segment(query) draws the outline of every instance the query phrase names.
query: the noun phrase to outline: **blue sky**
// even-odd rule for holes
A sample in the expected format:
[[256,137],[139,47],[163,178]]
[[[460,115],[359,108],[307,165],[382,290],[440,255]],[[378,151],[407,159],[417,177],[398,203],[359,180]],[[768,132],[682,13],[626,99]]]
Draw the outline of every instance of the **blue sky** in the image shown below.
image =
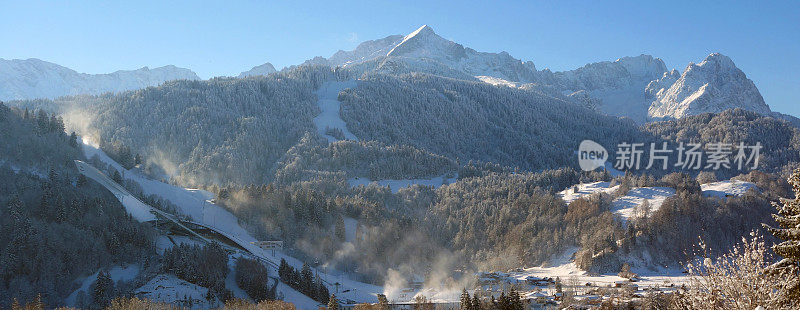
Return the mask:
[[328,57],[339,49],[350,50],[361,41],[410,32],[427,23],[440,35],[480,51],[506,51],[516,58],[533,61],[539,69],[568,70],[590,63],[646,53],[662,58],[670,68],[681,70],[690,62],[699,62],[709,53],[720,52],[729,56],[754,81],[773,110],[800,116],[800,4],[795,1],[744,1],[740,2],[654,1],[611,2],[605,1],[513,1],[498,3],[486,1],[435,2],[427,1],[326,1],[312,2],[290,1],[183,1],[164,3],[168,1],[0,1],[0,58],[11,59],[39,58],[88,73],[105,73],[117,70],[171,64],[192,69],[204,78],[222,75],[233,75],[265,62],[271,62],[278,68],[298,63],[318,55]]

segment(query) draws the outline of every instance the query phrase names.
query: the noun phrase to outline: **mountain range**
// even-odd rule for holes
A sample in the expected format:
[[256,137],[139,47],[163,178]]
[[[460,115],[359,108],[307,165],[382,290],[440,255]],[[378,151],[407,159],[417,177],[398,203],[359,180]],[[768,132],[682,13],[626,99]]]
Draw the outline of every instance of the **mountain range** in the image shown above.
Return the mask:
[[479,52],[441,37],[430,27],[425,25],[407,35],[392,35],[381,39],[366,41],[360,44],[353,51],[339,51],[328,58],[318,57],[308,60],[304,64],[350,67],[364,66],[365,70],[374,70],[386,73],[397,73],[422,72],[458,78],[481,80],[490,84],[539,89],[552,94],[566,97],[574,102],[592,107],[606,114],[628,117],[640,123],[668,118],[676,118],[708,112],[721,112],[728,109],[739,108],[769,115],[773,114],[753,82],[728,57],[718,53],[711,54],[698,64],[690,63],[683,72],[669,70],[661,59],[648,55],[621,58],[616,60],[592,63],[570,71],[553,72],[548,69],[538,70],[533,62],[516,59],[506,52],[495,53]]
[[[771,111],[755,85],[728,57],[718,53],[710,54],[698,64],[690,63],[683,71],[669,70],[661,59],[648,55],[620,58],[614,61],[591,63],[574,70],[555,72],[548,69],[538,70],[532,61],[522,61],[504,52],[496,53],[480,52],[439,36],[431,27],[425,25],[406,35],[391,35],[381,39],[365,41],[351,51],[339,51],[327,58],[318,56],[305,62],[301,65],[322,65],[334,67],[348,67],[362,73],[373,72],[396,74],[419,72],[467,80],[477,80],[496,85],[533,89],[591,108],[606,114],[630,118],[639,123],[687,116],[708,112],[717,113],[728,109],[739,108],[791,120],[795,119]],[[0,60],[0,100],[47,98],[69,95],[116,92],[158,85],[168,80],[183,79],[195,80],[199,77],[191,70],[170,66],[116,72],[107,74],[83,74],[61,66],[36,59],[20,60]],[[266,63],[239,74],[238,78],[271,74],[277,71],[272,64]]]
[[33,58],[25,60],[10,60],[0,59],[0,100],[15,100],[45,98],[51,99],[67,95],[91,94],[95,95],[108,92],[117,92],[144,88],[150,86],[156,86],[166,81],[180,79],[199,80],[198,76],[191,70],[177,67],[170,65],[151,69],[146,67],[135,70],[122,70],[106,74],[91,74],[79,73],[71,69],[52,63]]

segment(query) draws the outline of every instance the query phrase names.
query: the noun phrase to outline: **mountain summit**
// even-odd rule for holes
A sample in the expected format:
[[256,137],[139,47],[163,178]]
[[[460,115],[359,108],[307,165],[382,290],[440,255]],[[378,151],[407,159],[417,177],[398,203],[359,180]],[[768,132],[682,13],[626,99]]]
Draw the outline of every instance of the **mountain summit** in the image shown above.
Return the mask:
[[239,78],[262,75],[269,75],[269,74],[277,72],[277,71],[271,63],[267,62],[267,63],[257,66],[254,67],[247,71],[242,72],[238,75],[238,79]]
[[424,24],[423,26],[404,37],[404,39],[386,54],[390,57],[395,56],[399,56],[421,58],[429,58],[443,60],[455,61],[467,57],[464,47],[457,43],[445,39],[436,34],[432,28]]
[[764,114],[772,113],[755,85],[734,63],[729,57],[718,53],[712,53],[699,64],[690,63],[679,77],[676,72],[668,74],[648,85],[647,93],[652,95],[654,99],[648,111],[649,116],[653,118],[663,118],[667,117],[676,118],[708,112],[716,113],[733,108],[740,108]]

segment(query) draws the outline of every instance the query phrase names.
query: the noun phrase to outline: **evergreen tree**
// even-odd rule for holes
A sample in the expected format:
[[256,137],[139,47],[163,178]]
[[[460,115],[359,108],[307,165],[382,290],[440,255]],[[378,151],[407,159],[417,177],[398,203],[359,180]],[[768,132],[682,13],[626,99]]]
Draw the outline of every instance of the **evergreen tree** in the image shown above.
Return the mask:
[[314,296],[313,291],[314,291],[313,282],[313,275],[308,264],[304,262],[303,268],[302,266],[300,277],[301,275],[301,292],[308,296]]
[[98,274],[92,296],[96,304],[101,306],[105,306],[110,300],[112,296],[114,288],[114,283],[109,274],[105,271],[101,270]]
[[772,266],[775,271],[784,274],[790,282],[785,292],[781,292],[781,298],[788,302],[800,300],[800,169],[797,169],[788,180],[792,187],[795,193],[795,199],[781,199],[781,203],[773,203],[778,212],[774,217],[780,228],[771,227],[765,224],[766,228],[776,237],[784,241],[772,247],[773,251],[784,258]]
[[70,134],[68,142],[70,146],[77,148],[78,146],[77,135],[74,131]]
[[120,174],[118,170],[114,169],[114,171],[112,175],[112,180],[119,184],[122,184],[123,180],[121,175]]
[[482,304],[477,294],[474,294],[472,298],[472,310],[479,310],[483,309]]
[[466,289],[463,289],[460,299],[460,310],[472,310],[472,306],[470,296]]
[[521,297],[518,292],[514,289],[512,288],[509,293],[509,297],[510,307],[511,310],[522,310],[525,308],[521,299]]
[[327,309],[330,310],[339,310],[339,304],[335,294],[332,294],[329,299],[329,300],[327,304]]
[[79,174],[76,181],[76,185],[77,187],[81,187],[85,185],[88,181],[84,174]]

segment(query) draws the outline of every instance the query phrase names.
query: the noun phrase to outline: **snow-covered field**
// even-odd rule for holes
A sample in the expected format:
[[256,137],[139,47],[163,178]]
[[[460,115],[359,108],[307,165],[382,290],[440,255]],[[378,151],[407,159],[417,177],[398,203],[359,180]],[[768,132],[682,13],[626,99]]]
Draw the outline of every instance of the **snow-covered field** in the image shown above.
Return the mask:
[[[577,248],[573,248],[566,251],[562,254],[551,259],[548,265],[524,269],[521,271],[509,273],[509,276],[521,282],[527,277],[531,276],[541,278],[560,278],[562,282],[566,283],[573,281],[580,285],[591,283],[596,286],[604,286],[613,285],[619,281],[627,281],[627,279],[618,276],[614,274],[607,274],[595,275],[579,269],[572,258],[577,251]],[[639,275],[639,280],[635,284],[641,288],[646,287],[663,287],[672,284],[678,285],[686,283],[691,279],[679,268],[663,268],[656,270],[633,267],[632,271]]]
[[592,183],[579,184],[568,188],[558,193],[559,196],[568,204],[575,200],[582,198],[587,197],[594,194],[601,193],[611,194],[616,191],[619,187],[619,185],[611,187],[609,182],[594,182]]
[[326,128],[339,129],[343,132],[345,139],[358,141],[357,137],[348,130],[346,124],[340,116],[340,112],[341,102],[337,100],[339,92],[345,89],[356,87],[356,81],[352,81],[332,82],[334,81],[325,82],[317,92],[318,99],[317,104],[322,112],[314,118],[313,121],[317,129],[318,134],[327,138],[329,142],[334,142],[339,140],[332,136],[326,134]]
[[752,183],[743,181],[733,180],[726,180],[728,181],[723,181],[705,184],[701,185],[703,195],[707,197],[720,197],[720,198],[732,196],[741,196],[746,192],[751,189],[757,189],[756,185]]
[[207,309],[222,305],[215,297],[211,302],[206,299],[208,289],[188,282],[178,278],[170,274],[159,274],[141,287],[135,290],[134,294],[138,297],[160,302],[165,302],[192,309]]
[[675,189],[664,187],[644,187],[640,188],[632,188],[625,196],[615,199],[612,204],[612,211],[625,221],[640,216],[640,214],[636,214],[637,209],[636,207],[640,206],[647,200],[649,204],[651,213],[659,209],[663,203],[665,199],[675,195]]
[[351,187],[366,186],[372,183],[376,183],[380,186],[384,187],[388,186],[393,193],[397,193],[401,188],[406,188],[415,185],[432,186],[437,188],[441,185],[455,183],[458,179],[457,173],[454,177],[448,178],[445,176],[439,176],[428,179],[404,179],[396,180],[390,179],[373,181],[367,178],[359,177],[361,178],[352,178],[348,179],[348,182]]

